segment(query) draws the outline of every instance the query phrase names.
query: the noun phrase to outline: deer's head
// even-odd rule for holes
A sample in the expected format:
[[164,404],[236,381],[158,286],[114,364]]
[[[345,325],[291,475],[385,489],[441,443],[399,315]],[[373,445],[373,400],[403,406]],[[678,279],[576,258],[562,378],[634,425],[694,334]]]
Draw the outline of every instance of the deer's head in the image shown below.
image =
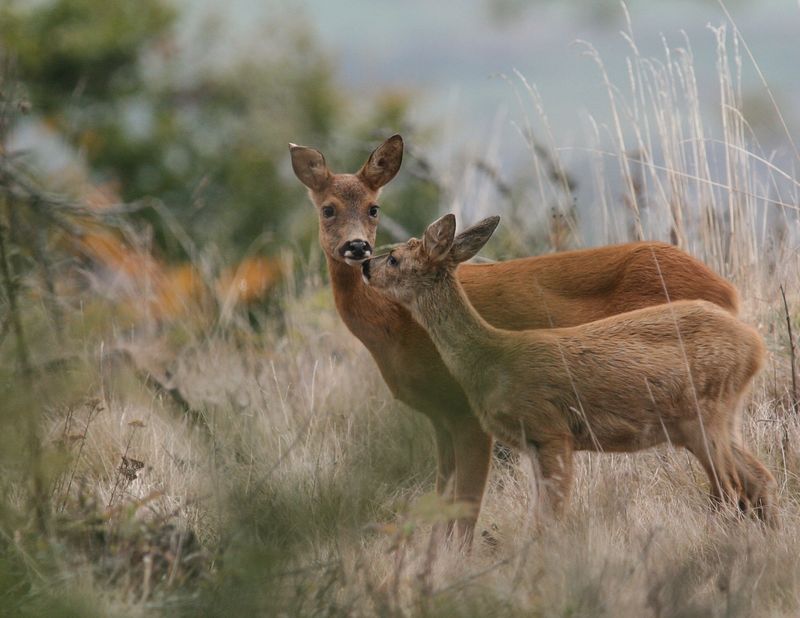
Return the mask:
[[426,230],[421,241],[413,238],[386,254],[365,261],[362,265],[362,275],[365,283],[377,289],[390,298],[406,306],[424,291],[432,288],[448,273],[453,273],[459,264],[475,256],[488,240],[498,225],[500,216],[493,216],[485,219],[455,236],[456,223],[454,214],[447,214],[431,224]]
[[320,222],[320,242],[323,249],[330,258],[353,265],[359,264],[372,255],[376,236],[379,212],[378,198],[382,187],[395,176],[401,165],[403,153],[403,139],[395,134],[374,150],[357,174],[335,174],[330,171],[321,152],[315,149],[289,144],[293,169],[299,180],[309,188],[309,195],[317,210]]

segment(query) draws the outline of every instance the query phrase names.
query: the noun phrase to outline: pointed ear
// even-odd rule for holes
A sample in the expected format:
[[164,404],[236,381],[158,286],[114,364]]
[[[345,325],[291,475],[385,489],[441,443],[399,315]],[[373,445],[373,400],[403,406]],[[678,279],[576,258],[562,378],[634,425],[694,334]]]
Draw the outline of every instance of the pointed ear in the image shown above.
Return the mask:
[[290,144],[290,151],[293,170],[299,180],[310,189],[316,192],[321,192],[326,188],[332,175],[328,168],[323,155],[316,149]]
[[462,262],[474,257],[487,242],[495,230],[500,220],[500,216],[494,216],[484,219],[461,233],[455,238],[450,252],[451,258],[457,262]]
[[404,147],[402,137],[396,134],[389,138],[376,149],[372,153],[357,175],[372,189],[376,191],[393,179],[399,170],[402,162],[403,152]]
[[423,239],[423,248],[433,262],[441,261],[448,253],[453,243],[456,225],[455,216],[452,214],[447,214],[429,225],[424,234]]

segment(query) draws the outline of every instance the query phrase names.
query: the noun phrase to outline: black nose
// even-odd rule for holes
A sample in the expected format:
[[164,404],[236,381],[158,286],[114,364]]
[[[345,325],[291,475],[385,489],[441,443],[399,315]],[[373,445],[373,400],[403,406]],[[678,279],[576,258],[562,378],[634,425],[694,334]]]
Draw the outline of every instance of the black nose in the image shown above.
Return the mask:
[[369,242],[362,240],[352,240],[344,244],[340,250],[343,257],[355,259],[362,259],[371,254],[371,248]]
[[362,274],[365,278],[369,279],[370,277],[370,266],[371,260],[367,260],[362,263],[361,269],[362,267]]

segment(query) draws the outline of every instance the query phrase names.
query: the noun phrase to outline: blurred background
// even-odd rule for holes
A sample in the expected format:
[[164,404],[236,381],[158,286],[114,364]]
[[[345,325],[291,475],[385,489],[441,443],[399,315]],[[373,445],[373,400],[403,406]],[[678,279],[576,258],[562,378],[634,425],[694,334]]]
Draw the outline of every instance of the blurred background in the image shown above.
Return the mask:
[[[614,127],[609,89],[630,90],[631,52],[662,63],[692,53],[699,115],[712,132],[720,127],[717,39],[713,28],[727,27],[727,42],[732,45],[734,28],[717,2],[662,2],[635,0],[626,8],[612,0],[591,3],[511,0],[467,0],[454,9],[420,0],[403,3],[352,1],[344,3],[232,0],[223,6],[213,1],[146,0],[135,4],[89,0],[4,1],[1,29],[7,74],[24,103],[24,112],[7,118],[4,147],[48,189],[92,202],[96,208],[127,204],[129,213],[149,225],[153,248],[168,261],[208,261],[217,270],[253,255],[273,255],[284,246],[308,253],[315,234],[315,219],[288,164],[288,141],[321,148],[336,171],[355,171],[372,148],[393,132],[403,133],[409,148],[405,168],[386,193],[384,210],[397,241],[406,232],[415,234],[441,210],[452,209],[470,219],[492,209],[502,213],[513,199],[530,227],[544,226],[552,205],[543,203],[541,182],[533,172],[537,155],[571,178],[568,203],[555,209],[584,211],[572,224],[581,231],[581,243],[597,244],[596,189],[590,181],[590,159],[621,134],[632,136],[632,126]],[[796,35],[799,16],[795,2],[732,2],[727,6],[749,48],[731,72],[738,77],[742,110],[763,157],[782,163],[793,158],[769,96],[775,97],[791,134],[797,131],[800,85],[794,77],[800,44]],[[527,238],[529,251],[552,250],[536,238]]]
[[[459,2],[327,0],[0,0],[0,510],[0,615],[68,616],[393,615],[720,615],[797,615],[800,604],[800,420],[800,338],[800,147],[800,5],[794,0],[663,1],[463,0]],[[768,538],[756,527],[711,526],[699,470],[671,451],[583,460],[573,519],[524,544],[518,541],[531,522],[526,483],[515,466],[495,467],[481,521],[481,540],[469,557],[446,547],[438,560],[432,528],[446,517],[448,507],[425,493],[433,491],[435,463],[431,426],[392,398],[365,348],[347,331],[335,309],[317,236],[317,216],[290,165],[288,142],[318,148],[334,171],[355,172],[378,144],[398,132],[406,141],[402,169],[382,193],[379,245],[404,241],[443,212],[455,212],[461,226],[494,213],[504,218],[482,257],[502,259],[631,240],[669,241],[703,260],[739,287],[743,318],[764,336],[771,354],[746,411],[744,433],[779,479],[785,530]]]

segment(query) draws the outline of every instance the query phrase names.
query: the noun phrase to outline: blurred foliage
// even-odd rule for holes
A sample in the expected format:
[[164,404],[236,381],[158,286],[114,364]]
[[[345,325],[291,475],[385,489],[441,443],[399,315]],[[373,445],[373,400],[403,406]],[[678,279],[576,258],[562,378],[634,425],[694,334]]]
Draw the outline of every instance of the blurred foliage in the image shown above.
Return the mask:
[[[554,0],[484,0],[486,13],[495,25],[503,27],[512,25],[527,11],[545,6],[554,6],[581,15],[585,21],[600,25],[604,25],[617,28],[623,19],[622,4],[617,0],[596,0],[590,3],[580,2],[566,2]],[[655,0],[625,0],[624,4],[628,7],[642,7],[655,4]],[[701,0],[702,4],[717,5],[716,0]],[[727,5],[735,5],[738,0],[730,0]]]
[[[172,10],[158,0],[146,0],[136,3],[106,3],[89,0],[66,0],[57,2],[35,3],[32,8],[23,9],[24,3],[11,1],[4,3],[1,24],[4,43],[16,55],[21,69],[42,112],[54,115],[54,121],[67,122],[79,111],[76,104],[91,105],[119,99],[136,92],[142,83],[136,64],[142,47],[157,41],[165,35],[174,17]],[[64,103],[74,96],[77,100]]]
[[[85,162],[92,182],[113,187],[124,203],[152,196],[164,203],[197,246],[216,245],[227,258],[237,258],[248,251],[263,249],[263,244],[297,242],[297,227],[289,224],[298,212],[303,219],[311,218],[302,187],[288,171],[287,142],[306,143],[338,156],[345,143],[344,160],[353,172],[381,139],[406,127],[407,98],[398,92],[377,101],[360,102],[357,114],[335,84],[335,68],[301,17],[274,10],[258,44],[241,41],[238,46],[214,44],[215,24],[209,23],[192,44],[179,44],[180,15],[166,0],[143,0],[134,4],[99,0],[59,0],[31,3],[20,0],[5,0],[0,11],[0,35],[5,53],[11,57],[32,104],[33,118],[65,140]],[[173,257],[184,257],[187,247],[174,241],[157,212],[143,205],[135,215],[153,224],[157,244]],[[438,194],[426,182],[396,182],[402,186],[403,203],[435,200]],[[309,222],[301,227],[300,243],[309,242],[314,236]]]
[[[108,3],[101,0],[59,0],[30,6],[16,1],[5,4],[1,22],[6,51],[17,61],[20,78],[28,88],[35,115],[74,146],[85,159],[94,179],[113,183],[125,202],[153,195],[164,202],[198,243],[214,239],[223,245],[246,246],[263,231],[266,223],[277,224],[284,216],[291,192],[277,172],[292,128],[304,125],[324,137],[330,132],[339,110],[328,75],[332,73],[303,27],[288,28],[279,47],[289,46],[285,57],[232,60],[231,67],[203,68],[187,79],[186,60],[175,47],[177,13],[161,0],[147,0],[137,3]],[[144,209],[142,215],[152,219],[163,247],[168,239],[155,214]],[[302,60],[291,64],[289,55]]]

